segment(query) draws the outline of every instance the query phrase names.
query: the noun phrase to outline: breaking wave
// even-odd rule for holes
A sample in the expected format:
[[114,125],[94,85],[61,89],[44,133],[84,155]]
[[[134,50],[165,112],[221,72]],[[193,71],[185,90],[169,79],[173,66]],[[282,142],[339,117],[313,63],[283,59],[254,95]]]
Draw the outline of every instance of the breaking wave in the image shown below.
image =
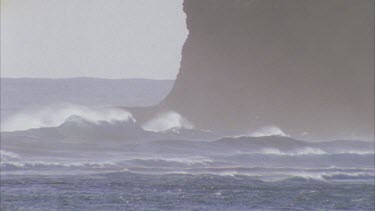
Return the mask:
[[0,160],[1,162],[15,160],[19,159],[21,157],[18,154],[11,152],[3,150],[0,150]]
[[249,136],[254,137],[272,136],[281,136],[288,137],[290,136],[283,131],[283,130],[276,126],[271,125],[271,126],[264,127],[257,130],[249,134]]
[[192,129],[194,128],[193,124],[183,117],[178,113],[173,111],[163,113],[159,114],[155,117],[141,126],[144,130],[158,132],[166,131],[172,129],[181,128],[188,129]]
[[194,159],[162,158],[148,159],[132,159],[116,162],[73,162],[69,163],[63,162],[44,162],[40,161],[28,162],[2,162],[0,168],[3,174],[21,174],[25,173],[30,174],[71,174],[119,172],[127,172],[141,174],[157,175],[176,174],[203,175],[229,176],[233,177],[240,176],[252,177],[264,181],[278,181],[288,179],[294,179],[299,178],[325,181],[338,180],[351,180],[374,181],[375,177],[374,169],[370,168],[352,168],[330,167],[325,168],[281,167],[251,167],[229,166],[212,166],[213,161],[199,158]]
[[64,123],[68,119],[74,116],[77,116],[87,121],[94,123],[103,122],[126,121],[130,120],[135,121],[135,120],[129,112],[123,110],[111,108],[89,108],[84,106],[68,104],[62,105],[54,105],[43,108],[38,110],[30,111],[24,111],[8,118],[3,121],[1,125],[1,131],[8,131],[6,132],[15,131],[33,129],[37,128],[52,127],[56,127]]
[[[369,142],[346,140],[341,141],[311,142],[297,140],[286,136],[275,128],[271,129],[272,133],[265,130],[256,137],[249,137],[245,136],[234,138],[219,135],[211,141],[205,137],[216,137],[215,132],[204,132],[193,129],[193,125],[176,112],[169,112],[161,114],[140,127],[129,112],[113,109],[94,109],[78,106],[67,106],[53,111],[52,107],[33,113],[23,114],[13,119],[14,124],[5,123],[6,129],[11,130],[27,129],[20,123],[34,127],[49,127],[40,129],[8,132],[2,132],[2,144],[0,169],[2,174],[90,174],[114,172],[127,172],[139,174],[179,174],[253,177],[265,181],[273,181],[297,178],[327,181],[334,180],[359,180],[374,181],[374,142]],[[189,128],[178,133],[170,133],[172,128]]]

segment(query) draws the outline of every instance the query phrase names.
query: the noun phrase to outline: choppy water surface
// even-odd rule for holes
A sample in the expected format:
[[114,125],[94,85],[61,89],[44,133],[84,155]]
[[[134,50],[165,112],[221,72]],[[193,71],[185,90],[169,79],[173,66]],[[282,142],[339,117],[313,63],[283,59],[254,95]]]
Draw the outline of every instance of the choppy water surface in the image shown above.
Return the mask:
[[147,210],[238,210],[261,209],[310,210],[319,209],[360,210],[374,210],[374,185],[369,183],[355,182],[330,182],[296,178],[273,182],[266,182],[247,176],[192,175],[181,174],[153,175],[136,174],[123,172],[115,173],[84,175],[55,176],[2,176],[2,188],[1,203],[4,210],[10,209],[65,210],[122,210],[126,209]]
[[[5,131],[1,132],[1,210],[174,210],[245,210],[254,209],[277,210],[374,210],[375,187],[374,180],[374,142],[347,140],[316,142],[302,141],[279,135],[258,137],[232,136],[228,133],[216,133],[183,127],[186,121],[182,121],[176,112],[167,114],[167,123],[160,116],[147,125],[154,130],[147,130],[135,122],[129,115],[119,116],[107,121],[102,121],[94,111],[95,121],[77,116],[69,116],[60,126],[47,127],[25,130]],[[161,132],[155,129],[154,125],[163,126]],[[176,122],[178,127],[172,127]]]

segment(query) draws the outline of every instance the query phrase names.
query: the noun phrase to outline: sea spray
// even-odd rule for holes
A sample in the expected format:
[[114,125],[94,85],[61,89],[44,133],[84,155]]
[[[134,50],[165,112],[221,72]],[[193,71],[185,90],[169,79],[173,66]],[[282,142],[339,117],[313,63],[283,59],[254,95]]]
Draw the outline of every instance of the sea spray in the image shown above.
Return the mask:
[[91,108],[79,105],[67,104],[57,105],[46,106],[40,109],[32,111],[24,111],[14,115],[4,120],[1,125],[1,131],[14,131],[31,129],[47,127],[56,127],[64,123],[68,119],[73,116],[78,116],[85,120],[93,123],[97,123],[102,121],[106,122],[135,120],[132,116],[128,111],[112,108]]
[[188,129],[192,129],[194,128],[193,124],[183,117],[178,113],[173,111],[169,111],[169,112],[162,113],[153,118],[142,126],[145,130],[157,132],[164,131],[171,129],[182,128]]

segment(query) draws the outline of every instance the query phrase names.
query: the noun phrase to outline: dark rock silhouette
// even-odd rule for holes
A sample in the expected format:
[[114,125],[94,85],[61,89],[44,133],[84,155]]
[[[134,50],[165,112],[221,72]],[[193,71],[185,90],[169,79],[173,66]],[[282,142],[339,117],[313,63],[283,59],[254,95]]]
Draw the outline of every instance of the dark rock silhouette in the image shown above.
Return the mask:
[[181,68],[173,89],[164,101],[157,107],[133,110],[137,119],[141,121],[162,110],[173,110],[179,113],[195,124],[199,128],[217,130],[252,130],[269,125],[277,125],[287,133],[295,137],[321,138],[362,137],[373,139],[374,135],[374,0],[316,0],[312,1],[302,0],[288,0],[284,1],[272,0],[184,0],[184,10],[187,15],[187,23],[189,35],[183,48]]

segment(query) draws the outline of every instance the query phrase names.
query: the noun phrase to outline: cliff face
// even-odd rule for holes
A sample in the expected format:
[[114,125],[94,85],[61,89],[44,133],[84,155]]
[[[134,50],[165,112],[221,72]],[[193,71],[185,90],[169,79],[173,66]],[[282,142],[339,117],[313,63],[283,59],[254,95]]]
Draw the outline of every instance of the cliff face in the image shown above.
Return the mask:
[[187,23],[189,35],[183,48],[181,68],[173,90],[161,105],[162,109],[176,110],[200,128],[219,130],[254,130],[260,127],[271,125],[279,126],[287,133],[297,137],[303,134],[313,138],[327,138],[361,136],[374,137],[374,1],[370,0],[242,0],[184,0],[184,10],[187,15]]

